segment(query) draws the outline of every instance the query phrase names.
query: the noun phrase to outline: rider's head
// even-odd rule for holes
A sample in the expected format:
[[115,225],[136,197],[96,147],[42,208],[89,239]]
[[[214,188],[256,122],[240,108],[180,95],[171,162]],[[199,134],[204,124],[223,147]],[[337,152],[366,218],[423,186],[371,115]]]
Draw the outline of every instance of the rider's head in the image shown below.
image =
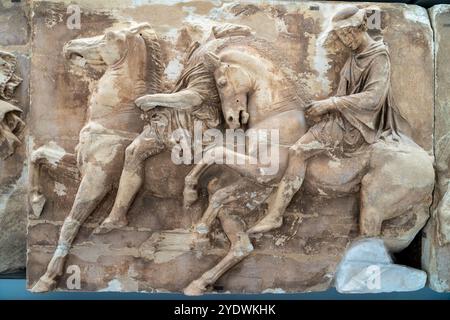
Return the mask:
[[358,49],[365,38],[367,34],[367,19],[365,10],[354,6],[349,6],[335,13],[331,21],[330,30],[327,31],[327,35],[334,35],[334,39],[339,40],[347,47],[353,50]]

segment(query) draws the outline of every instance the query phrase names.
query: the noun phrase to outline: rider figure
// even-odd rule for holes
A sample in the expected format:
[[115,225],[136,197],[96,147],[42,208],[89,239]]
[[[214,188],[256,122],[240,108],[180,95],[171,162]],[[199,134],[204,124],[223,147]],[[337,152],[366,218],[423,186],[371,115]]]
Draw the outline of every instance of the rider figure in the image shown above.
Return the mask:
[[145,161],[152,156],[171,149],[177,144],[174,132],[181,128],[185,139],[190,140],[194,135],[194,123],[200,124],[202,132],[211,128],[216,128],[221,125],[220,106],[220,100],[213,77],[203,63],[202,55],[197,54],[198,43],[194,43],[187,54],[186,67],[180,76],[172,92],[168,94],[161,93],[148,95],[139,98],[135,101],[136,105],[146,113],[146,118],[149,123],[144,128],[143,132],[126,148],[124,164],[115,201],[111,213],[94,232],[98,234],[106,233],[110,231],[127,225],[128,223],[126,215],[144,181],[145,173]]
[[313,119],[320,117],[320,121],[310,128],[290,149],[289,164],[279,185],[274,200],[270,203],[267,215],[248,231],[252,233],[266,232],[281,226],[284,212],[295,194],[301,187],[304,179],[308,160],[312,157],[325,152],[331,152],[336,155],[349,154],[376,142],[382,136],[391,135],[395,139],[399,137],[398,126],[406,121],[399,112],[392,99],[390,78],[391,70],[389,53],[387,47],[381,40],[377,41],[371,38],[367,32],[367,19],[365,10],[352,6],[338,11],[332,19],[330,29],[326,34],[327,43],[332,39],[339,40],[352,51],[340,74],[340,80],[336,96],[323,100],[311,103],[307,108],[306,115]]

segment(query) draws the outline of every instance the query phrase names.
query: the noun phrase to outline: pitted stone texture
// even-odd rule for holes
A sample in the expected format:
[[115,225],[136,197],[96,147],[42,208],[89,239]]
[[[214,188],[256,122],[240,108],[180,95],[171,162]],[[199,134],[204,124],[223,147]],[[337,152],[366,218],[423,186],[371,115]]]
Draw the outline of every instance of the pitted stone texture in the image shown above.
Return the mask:
[[434,197],[433,214],[427,226],[423,239],[422,263],[429,275],[429,286],[435,291],[450,291],[450,211],[449,202],[450,172],[449,168],[450,160],[450,40],[450,5],[438,5],[429,9],[430,16],[435,34],[435,145],[435,155],[437,180]]
[[[26,260],[26,238],[28,169],[27,168],[26,148],[27,126],[19,137],[23,143],[17,147],[14,154],[5,160],[0,160],[0,273],[6,273],[25,268]],[[16,89],[10,103],[23,110],[21,117],[25,122],[29,112],[29,85],[30,61],[29,56],[30,26],[28,18],[30,13],[30,1],[13,2],[9,0],[0,0],[0,50],[14,54],[17,59],[17,65],[16,74],[24,80]]]
[[22,3],[15,3],[9,0],[0,0],[0,46],[19,46],[28,44],[30,30],[28,16],[29,12],[29,8],[26,2]]
[[[26,229],[28,204],[27,200],[28,172],[26,152],[27,146],[27,139],[28,129],[25,124],[25,128],[18,138],[23,142],[16,149],[13,155],[4,160],[0,160],[0,273],[13,271],[25,268],[26,260]],[[26,121],[29,113],[29,82],[30,60],[27,54],[19,53],[15,52],[18,62],[16,73],[24,80],[16,90],[13,98],[15,105],[19,106],[23,112],[21,116],[22,120]]]

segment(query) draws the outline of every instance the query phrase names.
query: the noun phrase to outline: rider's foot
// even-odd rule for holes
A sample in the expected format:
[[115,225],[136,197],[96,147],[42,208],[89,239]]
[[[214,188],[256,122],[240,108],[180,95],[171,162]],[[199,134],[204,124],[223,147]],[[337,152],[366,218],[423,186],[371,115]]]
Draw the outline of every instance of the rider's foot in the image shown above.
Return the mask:
[[103,223],[94,230],[94,234],[105,234],[115,229],[118,229],[124,227],[128,225],[128,220],[124,217],[120,218],[116,218],[108,217],[103,222]]
[[250,234],[253,233],[264,233],[278,228],[282,226],[283,220],[283,218],[279,216],[275,216],[267,215],[255,225],[246,232]]

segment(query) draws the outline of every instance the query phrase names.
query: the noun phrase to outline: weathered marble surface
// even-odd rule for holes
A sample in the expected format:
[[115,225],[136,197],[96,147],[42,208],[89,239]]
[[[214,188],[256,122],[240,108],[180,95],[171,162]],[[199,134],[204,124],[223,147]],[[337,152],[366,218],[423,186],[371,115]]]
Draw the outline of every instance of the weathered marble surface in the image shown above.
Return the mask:
[[450,213],[448,205],[450,173],[449,171],[450,155],[449,151],[450,141],[450,60],[449,56],[450,48],[450,5],[438,5],[433,7],[429,11],[435,35],[435,134],[434,138],[435,148],[437,182],[436,184],[432,217],[429,222],[424,235],[422,259],[423,266],[429,275],[429,286],[435,291],[450,291]]
[[[346,52],[326,52],[317,41],[329,18],[342,4],[320,3],[293,3],[268,5],[203,2],[133,6],[129,2],[97,4],[101,8],[93,9],[91,4],[82,7],[81,30],[66,28],[67,4],[35,1],[33,20],[34,35],[31,80],[33,84],[31,95],[33,106],[29,120],[31,149],[35,150],[44,144],[59,147],[61,159],[67,154],[73,153],[86,114],[87,100],[102,70],[73,66],[62,55],[64,43],[72,39],[98,35],[109,29],[117,29],[128,26],[128,21],[149,22],[160,37],[165,68],[164,78],[170,89],[181,70],[183,54],[194,40],[201,41],[216,23],[226,22],[250,26],[257,36],[269,41],[293,67],[292,72],[306,100],[326,98],[336,90],[339,72],[346,58]],[[184,230],[197,221],[206,205],[206,195],[189,211],[183,210],[181,194],[183,179],[189,168],[184,166],[176,167],[169,162],[170,154],[164,153],[147,162],[147,170],[154,173],[144,192],[139,194],[129,214],[129,226],[105,235],[92,235],[93,231],[109,213],[115,194],[110,195],[83,225],[65,266],[79,266],[81,273],[81,289],[90,291],[107,290],[134,291],[180,291],[191,281],[213,266],[224,255],[227,242],[222,232],[215,233],[213,247],[206,250],[187,246],[192,235]],[[215,290],[231,292],[314,291],[325,290],[330,286],[337,266],[346,248],[358,233],[358,202],[355,196],[334,199],[301,195],[291,204],[282,229],[252,238],[255,251],[216,283]],[[382,34],[390,49],[392,65],[392,84],[399,107],[414,129],[413,139],[431,155],[433,144],[433,74],[432,33],[426,10],[415,6],[381,4],[381,30],[371,30],[372,35]],[[64,170],[52,171],[43,169],[42,184],[47,200],[41,217],[29,215],[28,240],[28,287],[32,287],[44,272],[57,243],[59,230],[73,203],[79,181]],[[58,282],[56,290],[69,290],[70,270]],[[263,212],[257,212],[248,217],[248,224],[256,222]],[[389,233],[392,226],[388,223],[383,231]]]
[[[0,160],[0,272],[11,272],[25,267],[26,259],[26,235],[27,191],[26,187],[28,182],[26,148],[27,128],[19,135],[23,143],[17,147],[13,155],[4,160]],[[22,119],[26,119],[29,112],[29,79],[30,65],[29,50],[30,28],[28,19],[29,15],[29,7],[27,3],[12,3],[6,0],[1,0],[0,5],[0,50],[14,54],[17,59],[17,67],[16,74],[24,80],[15,91],[14,97],[10,102],[23,110]]]

